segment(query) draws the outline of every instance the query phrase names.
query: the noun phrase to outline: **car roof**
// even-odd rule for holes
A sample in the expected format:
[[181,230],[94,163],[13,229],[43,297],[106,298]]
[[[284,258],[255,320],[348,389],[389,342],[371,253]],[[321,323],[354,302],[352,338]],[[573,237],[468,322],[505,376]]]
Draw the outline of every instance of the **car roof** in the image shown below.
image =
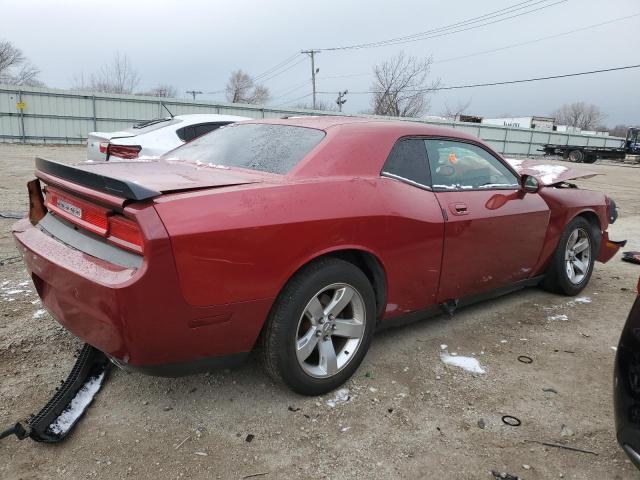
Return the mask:
[[326,115],[328,116],[304,116],[286,117],[278,119],[254,119],[247,123],[264,123],[296,126],[319,129],[327,131],[331,129],[356,129],[362,132],[370,131],[371,133],[378,132],[382,130],[403,136],[419,135],[452,137],[477,141],[480,139],[458,129],[421,122],[419,119],[393,120],[352,116]]
[[418,121],[390,120],[364,117],[340,116],[313,116],[258,120],[252,120],[243,123],[256,123],[295,126],[322,130],[326,132],[326,139],[315,148],[288,174],[292,177],[313,178],[332,176],[359,176],[378,175],[391,149],[397,140],[402,137],[421,136],[441,137],[473,142],[484,146],[492,151],[491,147],[478,138],[460,130],[425,123]]

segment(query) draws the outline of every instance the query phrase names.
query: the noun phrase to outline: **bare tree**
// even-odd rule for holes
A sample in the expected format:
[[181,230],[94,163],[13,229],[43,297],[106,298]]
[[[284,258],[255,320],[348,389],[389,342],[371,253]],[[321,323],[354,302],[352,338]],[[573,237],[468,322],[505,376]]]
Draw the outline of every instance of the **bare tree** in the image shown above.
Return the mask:
[[229,102],[234,103],[264,104],[269,100],[270,96],[268,88],[255,83],[254,79],[247,73],[240,69],[233,72],[230,77],[226,86],[226,97]]
[[445,106],[443,111],[441,115],[448,119],[455,120],[459,118],[461,114],[465,113],[468,108],[470,107],[471,103],[471,98],[465,102],[460,101],[453,107],[449,106],[449,104],[445,101]]
[[[330,103],[325,101],[321,99],[316,99],[316,106],[315,110],[326,111],[338,111],[337,104]],[[306,103],[298,103],[293,106],[293,108],[300,109],[309,109],[309,110],[313,109],[313,105]]]
[[600,108],[595,105],[582,102],[574,102],[576,103],[566,104],[551,114],[556,119],[556,123],[560,125],[566,125],[586,130],[592,130],[603,121],[606,115],[601,112]]
[[178,96],[177,90],[174,86],[166,84],[161,84],[149,90],[135,93],[138,95],[143,95],[156,97],[167,98],[174,98]]
[[412,56],[406,57],[403,52],[377,65],[373,68],[375,80],[371,87],[373,93],[372,104],[373,114],[406,117],[418,117],[426,113],[430,105],[428,97],[440,84],[440,79],[428,81],[432,63],[432,57],[421,59]]
[[74,88],[81,90],[85,90],[104,93],[131,94],[139,82],[139,76],[132,66],[127,56],[116,52],[111,62],[104,65],[98,72],[91,74],[86,80],[83,74],[74,78]]
[[628,129],[629,129],[629,125],[623,124],[617,124],[619,125],[615,125],[615,127],[608,129],[610,135],[620,137],[626,137]]
[[37,78],[40,73],[40,70],[36,67],[26,58],[21,50],[8,41],[0,40],[0,83],[3,83],[20,86],[44,86],[44,83]]

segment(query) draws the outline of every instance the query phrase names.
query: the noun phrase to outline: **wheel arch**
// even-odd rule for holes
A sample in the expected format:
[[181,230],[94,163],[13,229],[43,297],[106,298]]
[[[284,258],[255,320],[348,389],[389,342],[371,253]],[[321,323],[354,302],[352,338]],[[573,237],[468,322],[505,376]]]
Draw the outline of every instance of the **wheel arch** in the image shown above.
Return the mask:
[[376,311],[378,320],[381,318],[386,308],[388,287],[387,282],[387,275],[383,263],[378,255],[365,247],[352,245],[331,248],[317,253],[304,259],[288,276],[282,285],[280,290],[300,271],[305,267],[310,264],[324,258],[337,258],[351,263],[357,267],[366,275],[370,282],[374,291],[376,302]]
[[596,244],[594,249],[594,253],[597,258],[602,241],[603,231],[601,219],[596,211],[589,209],[583,209],[575,214],[575,215],[566,222],[566,226],[570,222],[577,218],[584,218],[593,228],[593,234]]
[[599,233],[603,232],[599,216],[595,211],[591,210],[583,210],[575,215],[571,220],[574,218],[581,217],[585,218],[586,220],[596,228],[597,228]]

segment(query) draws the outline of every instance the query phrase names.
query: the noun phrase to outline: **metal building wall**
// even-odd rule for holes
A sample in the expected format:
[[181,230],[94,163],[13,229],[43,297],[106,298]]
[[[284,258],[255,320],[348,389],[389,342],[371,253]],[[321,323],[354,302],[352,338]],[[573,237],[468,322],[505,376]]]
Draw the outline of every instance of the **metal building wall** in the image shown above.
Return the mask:
[[[335,113],[319,111],[284,109],[204,101],[195,101],[127,95],[98,94],[37,88],[22,88],[0,85],[0,142],[51,143],[83,143],[90,131],[113,131],[127,128],[136,122],[166,116],[166,111],[162,106],[163,102],[175,115],[195,113],[215,113],[246,116],[253,118],[276,118],[286,115],[330,115]],[[537,155],[540,147],[547,143],[615,147],[622,146],[624,139],[619,138],[554,132],[537,130],[457,122],[444,122],[430,119],[426,120],[412,120],[426,123],[444,125],[465,131],[486,141],[502,154],[511,155]],[[24,103],[24,109],[17,108],[20,102]]]

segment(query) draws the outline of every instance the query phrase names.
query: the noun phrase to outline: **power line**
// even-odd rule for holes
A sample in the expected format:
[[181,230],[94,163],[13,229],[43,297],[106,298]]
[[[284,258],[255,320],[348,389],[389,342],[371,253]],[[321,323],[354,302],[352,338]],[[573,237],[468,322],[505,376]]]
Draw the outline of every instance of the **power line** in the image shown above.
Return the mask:
[[297,51],[296,53],[288,57],[283,61],[274,66],[260,74],[255,76],[254,79],[256,81],[262,78],[267,76],[288,64],[301,54]]
[[[287,68],[279,72],[276,72],[280,69],[288,65],[300,55],[298,51],[293,55],[260,74],[252,78],[256,82],[263,83],[270,80],[283,73],[284,73],[303,61],[304,61],[304,58]],[[215,94],[224,93],[227,89],[220,89],[219,90],[209,91],[205,94]]]
[[298,90],[303,87],[308,85],[309,79],[305,79],[303,82],[297,83],[288,87],[287,88],[280,91],[276,94],[276,96],[271,99],[272,101],[286,96],[293,92]]
[[446,58],[441,60],[434,61],[433,63],[443,63],[451,61],[469,58],[471,57],[508,49],[531,44],[546,40],[560,37],[606,25],[640,16],[640,12],[635,14],[623,17],[621,17],[600,23],[588,25],[587,26],[548,36],[539,38],[524,42],[509,45],[493,49],[477,52],[472,54],[455,57]]
[[[488,50],[481,51],[465,55],[438,60],[434,60],[432,64],[437,64],[464,59],[517,47],[540,42],[546,40],[560,37],[610,24],[640,16],[640,12],[635,14],[617,18],[603,22],[589,25],[572,30],[523,42],[508,45]],[[359,73],[317,77],[321,79],[348,78],[355,77],[370,76],[372,72],[365,72]]]
[[[411,35],[373,42],[334,47],[320,48],[315,50],[326,51],[331,51],[370,48],[408,43],[433,38],[449,35],[485,26],[504,21],[541,10],[568,1],[566,0],[559,0],[553,3],[546,3],[551,0],[540,0],[533,2],[529,0],[508,7],[462,21]],[[515,12],[527,8],[531,9],[520,13],[509,15]],[[530,8],[541,3],[546,4],[534,9]],[[495,20],[488,22],[486,21],[495,18]],[[481,23],[478,25],[472,25],[477,23]]]
[[260,82],[260,83],[264,83],[269,81],[274,78],[292,69],[293,68],[306,60],[306,58],[302,58],[298,61],[291,65],[287,68],[276,73],[266,78],[261,79],[257,80],[255,78],[253,79]]
[[[464,85],[449,86],[420,89],[410,89],[405,91],[410,92],[424,92],[448,90],[471,88],[491,86],[501,85],[522,83],[546,80],[580,76],[607,72],[624,70],[629,69],[640,68],[640,64],[632,65],[581,72],[566,74],[515,80]],[[377,92],[369,91],[350,91],[349,94],[372,94]],[[317,93],[330,94],[335,94],[339,92],[319,92]]]
[[287,101],[274,106],[273,108],[275,108],[286,105],[291,103],[308,97],[312,95],[312,93],[309,93],[304,95]]

